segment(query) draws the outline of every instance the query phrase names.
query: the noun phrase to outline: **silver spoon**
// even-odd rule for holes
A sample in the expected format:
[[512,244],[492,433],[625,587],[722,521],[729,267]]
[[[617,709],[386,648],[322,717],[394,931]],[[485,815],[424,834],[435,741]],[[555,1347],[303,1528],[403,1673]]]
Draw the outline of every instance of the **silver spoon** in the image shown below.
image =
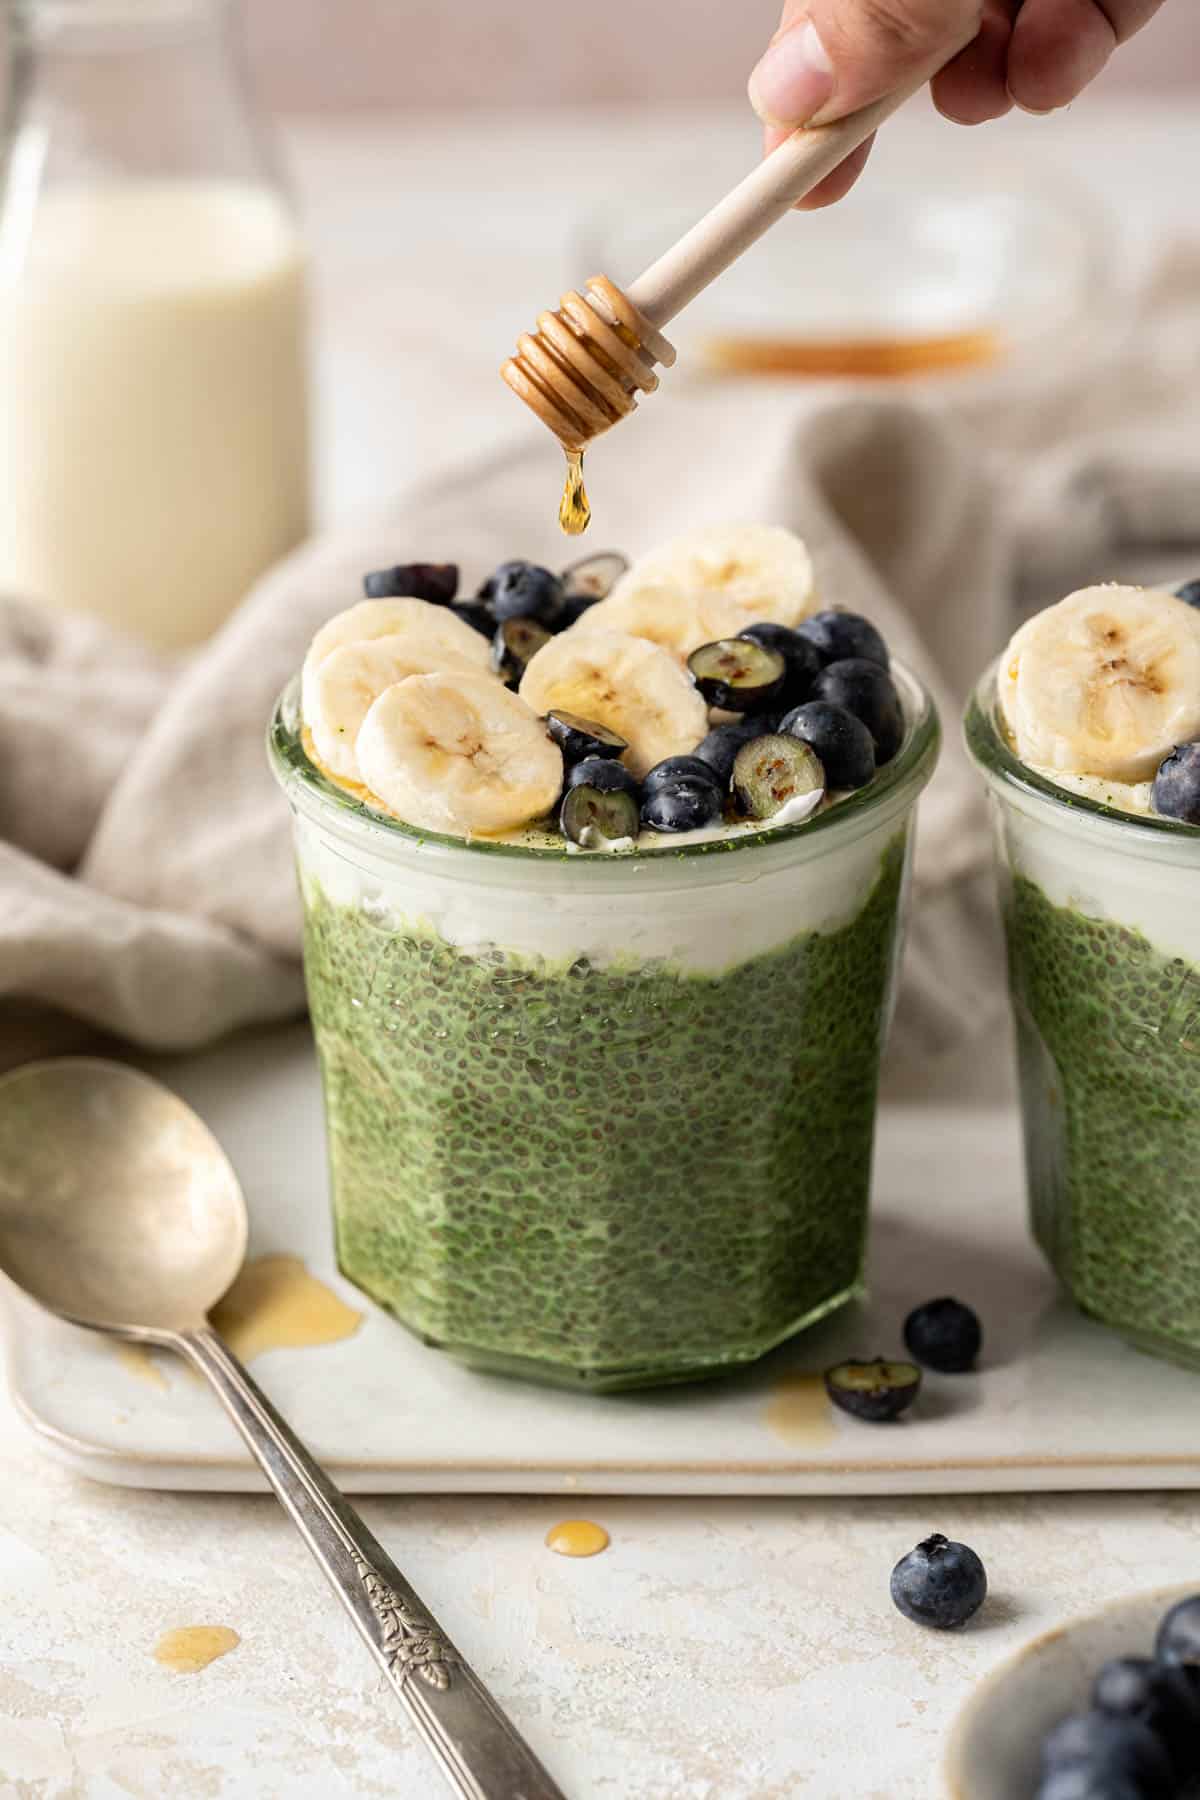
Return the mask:
[[361,1520],[206,1320],[242,1266],[247,1240],[246,1208],[235,1173],[214,1137],[185,1103],[156,1081],[119,1063],[73,1058],[26,1065],[0,1079],[0,1271],[44,1308],[77,1325],[173,1350],[189,1359],[211,1383],[450,1783],[468,1800],[564,1800],[564,1796]]

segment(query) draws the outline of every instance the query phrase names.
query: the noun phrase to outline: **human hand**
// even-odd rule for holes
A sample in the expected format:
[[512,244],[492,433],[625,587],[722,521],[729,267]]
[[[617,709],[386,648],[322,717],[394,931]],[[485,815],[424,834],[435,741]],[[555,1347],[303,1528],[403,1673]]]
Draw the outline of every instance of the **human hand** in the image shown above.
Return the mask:
[[[1157,13],[1164,0],[785,0],[780,29],[750,78],[750,100],[765,125],[768,151],[799,125],[824,124],[872,103],[924,69],[931,71],[934,103],[947,118],[967,125],[1001,117],[1014,106],[1032,113],[1047,113],[1070,103],[1099,74],[1118,45],[1130,38]],[[842,197],[855,182],[871,150],[868,142],[801,203],[804,207],[824,206]]]

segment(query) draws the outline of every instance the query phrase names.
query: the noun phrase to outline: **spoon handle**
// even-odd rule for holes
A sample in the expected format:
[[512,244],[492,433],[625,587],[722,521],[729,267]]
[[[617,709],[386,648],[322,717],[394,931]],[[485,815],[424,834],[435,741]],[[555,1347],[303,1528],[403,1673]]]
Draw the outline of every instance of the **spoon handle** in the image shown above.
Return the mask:
[[467,1800],[566,1800],[560,1790],[360,1518],[217,1334],[206,1327],[179,1335],[178,1345],[212,1384],[275,1491],[393,1687],[452,1788]]

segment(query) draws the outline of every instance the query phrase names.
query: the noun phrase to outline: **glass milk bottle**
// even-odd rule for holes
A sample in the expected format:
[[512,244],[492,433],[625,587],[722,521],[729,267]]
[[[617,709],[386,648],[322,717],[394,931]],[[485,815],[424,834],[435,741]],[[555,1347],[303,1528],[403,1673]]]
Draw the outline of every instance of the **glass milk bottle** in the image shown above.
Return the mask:
[[0,0],[8,27],[9,75],[0,178],[0,591],[99,614],[114,626],[169,648],[200,642],[231,612],[259,572],[303,537],[309,521],[303,266],[300,242],[241,78],[231,0]]

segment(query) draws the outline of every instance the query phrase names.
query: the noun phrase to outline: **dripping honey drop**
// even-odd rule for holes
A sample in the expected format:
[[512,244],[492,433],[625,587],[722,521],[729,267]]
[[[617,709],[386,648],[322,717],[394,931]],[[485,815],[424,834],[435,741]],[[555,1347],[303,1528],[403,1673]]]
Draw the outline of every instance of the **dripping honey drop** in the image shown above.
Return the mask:
[[559,510],[559,524],[564,533],[572,537],[581,535],[587,528],[591,517],[591,511],[583,477],[583,452],[579,450],[566,451],[567,469],[565,484]]

